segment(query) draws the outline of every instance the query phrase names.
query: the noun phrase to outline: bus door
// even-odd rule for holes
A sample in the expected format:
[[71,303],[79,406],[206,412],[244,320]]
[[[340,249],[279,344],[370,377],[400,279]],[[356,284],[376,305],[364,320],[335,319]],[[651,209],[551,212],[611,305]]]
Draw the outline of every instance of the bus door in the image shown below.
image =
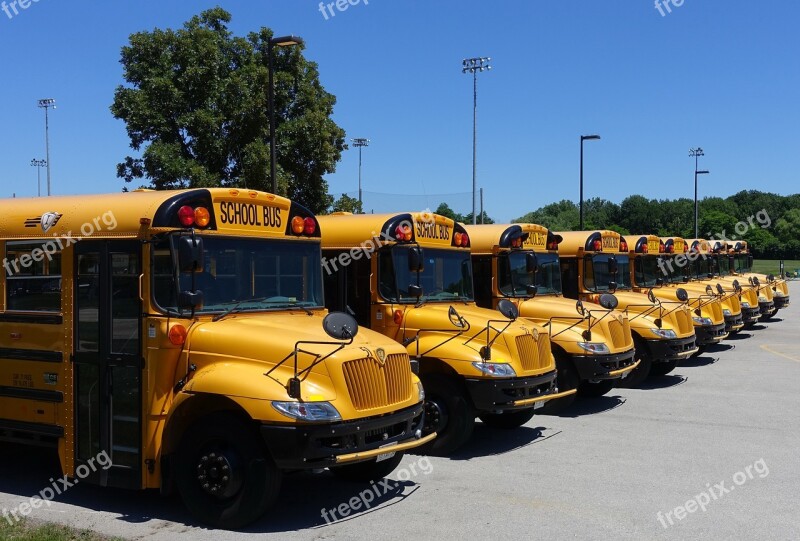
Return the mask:
[[75,460],[76,474],[90,472],[86,481],[102,485],[123,488],[141,488],[141,433],[142,429],[141,386],[143,363],[140,332],[142,312],[139,287],[141,271],[141,244],[135,241],[102,241],[82,240],[75,248],[74,297],[74,334]]

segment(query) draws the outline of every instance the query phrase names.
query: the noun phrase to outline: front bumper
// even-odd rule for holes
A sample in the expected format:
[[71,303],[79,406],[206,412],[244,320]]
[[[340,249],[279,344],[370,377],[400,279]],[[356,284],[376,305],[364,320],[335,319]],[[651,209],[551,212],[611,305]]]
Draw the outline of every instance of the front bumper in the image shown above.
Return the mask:
[[768,301],[759,303],[760,313],[763,316],[770,316],[774,314],[776,309],[774,301]]
[[776,310],[788,307],[790,304],[790,300],[789,296],[777,296],[777,294],[774,298],[774,306]]
[[496,412],[536,407],[540,404],[544,405],[546,401],[576,393],[575,389],[558,394],[556,383],[556,370],[541,376],[524,378],[500,379],[465,379],[466,388],[477,411],[487,411]]
[[695,335],[687,338],[683,338],[666,340],[647,340],[645,341],[651,357],[651,362],[667,362],[675,360],[682,360],[688,358],[697,351]]
[[622,377],[628,372],[633,369],[635,362],[635,348],[619,354],[595,355],[571,355],[581,380],[600,380],[617,379]]
[[725,323],[720,323],[722,324],[707,326],[695,326],[696,342],[698,346],[704,346],[718,343],[728,336]]
[[261,434],[277,466],[282,469],[313,469],[365,460],[384,453],[409,449],[423,444],[433,438],[421,438],[421,432],[424,421],[424,404],[420,403],[412,407],[384,416],[325,424],[281,425],[261,425]]
[[743,320],[744,324],[751,324],[757,322],[761,314],[760,312],[760,308],[756,307],[750,308],[742,308],[742,312]]
[[724,316],[725,322],[725,332],[732,332],[740,330],[744,327],[744,322],[742,313],[736,315]]

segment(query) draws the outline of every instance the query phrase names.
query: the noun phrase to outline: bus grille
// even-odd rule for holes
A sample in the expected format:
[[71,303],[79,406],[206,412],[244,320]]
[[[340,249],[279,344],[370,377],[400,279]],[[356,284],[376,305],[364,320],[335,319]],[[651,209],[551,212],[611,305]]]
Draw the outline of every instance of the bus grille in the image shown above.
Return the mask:
[[550,362],[550,345],[548,336],[540,333],[538,342],[530,333],[516,337],[516,345],[523,369],[527,371],[539,370],[548,366]]
[[345,379],[353,405],[358,411],[384,407],[403,402],[411,397],[412,389],[412,381],[410,365],[408,355],[404,354],[387,355],[385,364],[381,366],[379,362],[373,358],[365,358],[347,362],[342,365]]

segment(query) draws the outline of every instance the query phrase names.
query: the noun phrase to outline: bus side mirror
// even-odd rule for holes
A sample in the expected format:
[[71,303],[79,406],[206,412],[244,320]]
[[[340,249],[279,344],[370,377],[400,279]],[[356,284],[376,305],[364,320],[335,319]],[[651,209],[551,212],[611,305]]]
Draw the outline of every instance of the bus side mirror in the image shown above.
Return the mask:
[[204,260],[203,238],[185,235],[180,237],[177,242],[178,246],[178,263],[180,272],[185,273],[193,273],[202,271]]
[[608,261],[608,269],[610,274],[615,276],[618,272],[618,263],[616,259],[616,258],[611,257]]
[[688,293],[685,289],[679,287],[676,291],[676,298],[681,301],[683,302],[687,302],[689,298]]
[[717,283],[716,287],[719,295],[724,295],[725,293],[725,291],[721,284]]
[[618,286],[617,282],[615,281],[610,281],[608,284],[608,288],[609,292],[614,293],[616,290]]
[[197,310],[202,309],[204,302],[204,296],[202,291],[198,290],[194,291],[181,291],[178,298],[178,304],[180,309],[185,309],[194,311]]
[[408,286],[408,292],[409,296],[413,297],[418,299],[422,297],[424,292],[422,286],[416,285],[417,284],[412,284]]
[[656,286],[661,287],[659,286],[663,286],[664,282],[663,278],[657,278],[656,281]]
[[538,259],[536,254],[529,251],[526,255],[526,269],[528,273],[536,273],[538,270]]
[[348,314],[341,312],[330,312],[323,320],[322,325],[325,332],[332,338],[339,340],[350,340],[356,336],[358,332],[358,325],[354,317]]
[[422,272],[424,269],[424,264],[423,253],[422,249],[418,246],[413,246],[409,248],[408,258],[409,270],[411,272]]
[[613,310],[617,308],[618,304],[618,299],[612,294],[607,293],[600,295],[598,303],[604,308],[608,310]]
[[519,311],[516,305],[512,302],[507,299],[503,299],[498,302],[497,307],[498,311],[505,317],[513,321],[517,319],[519,315]]
[[533,284],[529,284],[525,286],[526,290],[526,294],[535,297],[538,291],[538,286]]

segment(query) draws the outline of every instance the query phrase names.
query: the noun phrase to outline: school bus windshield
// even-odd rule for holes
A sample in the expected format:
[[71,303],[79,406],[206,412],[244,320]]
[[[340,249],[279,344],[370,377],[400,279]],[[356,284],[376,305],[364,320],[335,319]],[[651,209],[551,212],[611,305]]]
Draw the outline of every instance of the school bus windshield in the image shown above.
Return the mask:
[[730,276],[730,264],[729,259],[727,255],[719,255],[715,257],[716,263],[715,269],[720,276]]
[[408,294],[408,286],[419,284],[423,289],[423,295],[418,301],[433,302],[440,301],[445,302],[454,300],[473,301],[474,297],[472,285],[473,281],[470,253],[463,251],[423,248],[424,268],[420,273],[409,271],[408,246],[395,246],[381,251],[379,255],[379,274],[380,294],[384,299],[394,302],[418,302],[417,297]]
[[177,296],[179,292],[195,289],[203,292],[204,306],[195,313],[212,313],[224,311],[238,304],[237,311],[277,310],[295,307],[320,307],[324,305],[322,287],[320,246],[316,243],[297,242],[267,239],[204,236],[204,263],[202,271],[195,274],[177,272],[177,255],[174,245],[175,234],[155,242],[153,248],[153,290],[156,303],[165,311],[178,313]]
[[[498,260],[498,288],[503,295],[509,297],[525,297],[530,296],[526,286],[534,285],[534,274],[527,272],[527,252],[519,251],[501,254]],[[560,294],[562,290],[558,254],[543,254],[538,256],[538,271],[535,277],[537,288],[537,294]]]
[[668,276],[665,276],[658,264],[659,256],[641,256],[635,258],[635,277],[636,285],[642,287],[650,287],[658,285],[656,280],[661,279],[665,282],[668,280]]
[[687,271],[689,270],[688,263],[685,257],[682,257],[682,265],[678,265],[678,256],[673,256],[665,259],[664,264],[664,276],[665,282],[674,283],[674,284],[683,283],[686,281]]
[[709,273],[713,273],[711,258],[707,256],[701,256],[692,263],[692,274],[697,278],[707,278]]
[[[630,278],[629,257],[625,255],[595,254],[593,255],[587,255],[585,261],[585,270],[584,285],[588,291],[608,291],[610,282],[616,282],[616,289],[620,290],[631,289]],[[617,260],[617,273],[613,276],[609,270],[609,262],[612,258]]]

